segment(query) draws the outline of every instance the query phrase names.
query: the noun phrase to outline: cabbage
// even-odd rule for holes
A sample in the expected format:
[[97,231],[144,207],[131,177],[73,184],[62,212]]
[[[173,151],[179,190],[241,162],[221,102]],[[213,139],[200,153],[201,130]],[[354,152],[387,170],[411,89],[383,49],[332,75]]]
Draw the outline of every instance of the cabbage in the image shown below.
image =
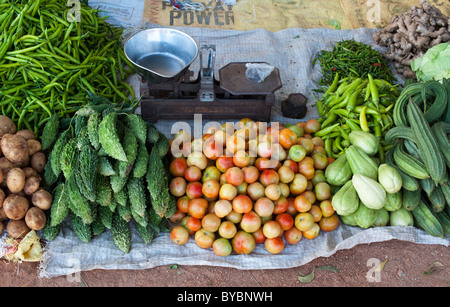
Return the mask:
[[411,69],[416,72],[416,76],[419,81],[425,81],[434,80],[442,82],[444,78],[450,79],[450,43],[441,43],[427,50],[427,52],[422,56],[412,61],[411,62]]

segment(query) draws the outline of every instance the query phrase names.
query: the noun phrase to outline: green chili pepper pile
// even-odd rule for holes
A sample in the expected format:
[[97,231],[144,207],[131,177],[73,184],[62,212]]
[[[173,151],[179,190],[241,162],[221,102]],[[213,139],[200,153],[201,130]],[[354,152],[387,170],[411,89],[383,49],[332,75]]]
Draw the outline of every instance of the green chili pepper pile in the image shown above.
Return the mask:
[[108,98],[114,103],[129,102],[134,99],[133,91],[125,81],[131,70],[131,66],[124,54],[121,45],[122,28],[114,27],[107,23],[104,17],[99,17],[98,11],[80,3],[80,21],[69,22],[67,17],[71,7],[66,6],[66,1],[54,0],[0,0],[0,101],[2,114],[12,119],[19,129],[30,129],[36,133],[40,131],[51,115],[57,114],[62,118],[71,116],[88,101],[89,95],[101,95]]
[[354,130],[367,131],[380,138],[379,155],[380,161],[384,161],[384,154],[391,148],[384,141],[384,135],[394,124],[392,116],[393,112],[393,108],[400,91],[397,85],[391,85],[388,81],[380,79],[375,79],[369,74],[367,79],[346,77],[341,79],[338,73],[336,73],[333,82],[327,89],[320,99],[316,99],[316,107],[320,116],[321,128],[315,135],[324,139],[326,153],[330,157],[336,158],[343,154],[346,147],[350,146],[349,133]]
[[318,59],[322,69],[323,78],[318,82],[322,85],[329,85],[333,82],[334,78],[337,73],[341,75],[350,76],[357,78],[367,78],[368,74],[372,75],[375,79],[381,79],[391,83],[394,79],[391,70],[382,54],[375,50],[369,45],[351,40],[345,40],[335,44],[335,45],[331,51],[325,50],[321,50],[317,56],[313,61],[313,67]]

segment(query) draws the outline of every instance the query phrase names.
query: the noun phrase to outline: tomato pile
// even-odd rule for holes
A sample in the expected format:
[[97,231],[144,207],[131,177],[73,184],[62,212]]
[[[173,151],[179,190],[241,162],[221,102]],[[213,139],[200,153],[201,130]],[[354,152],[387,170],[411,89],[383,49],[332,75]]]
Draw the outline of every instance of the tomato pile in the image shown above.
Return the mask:
[[320,130],[320,123],[314,119],[292,125],[273,124],[268,128],[266,124],[248,119],[243,119],[234,125],[230,123],[208,129],[202,137],[195,139],[185,131],[181,130],[171,141],[171,159],[169,170],[172,176],[169,187],[170,193],[177,198],[177,211],[170,219],[174,225],[171,231],[171,239],[175,244],[184,245],[192,236],[198,246],[205,249],[212,248],[216,255],[226,256],[233,252],[240,254],[250,254],[257,244],[264,244],[266,250],[274,255],[282,252],[286,244],[297,244],[302,238],[315,239],[321,231],[332,231],[339,226],[340,221],[331,204],[331,188],[326,181],[324,174],[326,167],[335,160],[326,156],[323,138],[313,136],[315,132]]

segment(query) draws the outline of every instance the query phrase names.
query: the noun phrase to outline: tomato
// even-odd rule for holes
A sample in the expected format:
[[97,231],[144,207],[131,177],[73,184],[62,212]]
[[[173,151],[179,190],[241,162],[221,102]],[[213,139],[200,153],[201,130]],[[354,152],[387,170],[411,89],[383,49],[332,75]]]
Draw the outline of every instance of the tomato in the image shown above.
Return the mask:
[[306,212],[302,212],[302,213],[297,214],[294,220],[294,224],[299,230],[303,232],[309,230],[315,224],[314,219],[314,218],[311,213]]
[[302,236],[308,239],[312,239],[316,238],[319,234],[320,230],[320,226],[316,223],[312,223],[314,224],[308,230],[302,231]]
[[234,133],[235,129],[234,124],[230,122],[226,122],[228,123],[224,123],[221,127],[221,130],[226,132],[227,134],[232,135]]
[[202,186],[202,191],[203,195],[207,198],[213,199],[217,197],[219,195],[220,185],[218,181],[216,180],[210,179],[206,181],[205,181]]
[[316,201],[316,197],[313,191],[309,190],[306,191],[301,194],[302,195],[308,199],[311,203],[312,204],[314,204]]
[[314,204],[313,204],[308,212],[313,216],[314,220],[314,222],[319,222],[321,219],[323,215],[322,216],[322,211],[318,205]]
[[254,182],[247,187],[247,193],[250,198],[254,201],[258,200],[260,198],[265,196],[265,187],[259,182]]
[[262,217],[268,217],[272,215],[274,211],[275,206],[273,201],[271,199],[264,197],[262,197],[257,200],[254,205],[254,209],[257,214]]
[[201,180],[203,183],[208,180],[212,179],[213,180],[219,181],[222,173],[220,172],[216,166],[208,166],[203,172]]
[[323,217],[319,222],[320,229],[327,232],[335,230],[339,225],[340,223],[340,221],[337,215],[338,214],[332,214],[331,216],[327,217]]
[[[306,179],[310,180],[314,177],[315,171],[315,169],[313,163],[309,163],[309,160],[305,161],[300,161],[299,164],[299,173],[306,177]],[[310,157],[305,157],[305,159]]]
[[239,254],[250,254],[255,248],[256,243],[254,238],[253,235],[242,230],[239,230],[233,238],[232,241],[232,246],[234,251]]
[[264,243],[266,249],[269,253],[274,254],[278,254],[282,252],[285,246],[282,237],[276,237],[272,238],[267,238]]
[[187,185],[185,179],[181,177],[176,177],[172,179],[169,185],[169,190],[172,195],[176,197],[180,197],[184,195],[186,192]]
[[202,170],[206,169],[206,168],[208,165],[208,160],[204,154],[200,152],[193,152],[188,156],[187,161],[187,165],[190,166],[196,166]]
[[241,229],[249,233],[252,233],[258,230],[261,226],[262,222],[260,217],[255,211],[251,211],[243,214],[240,224]]
[[327,157],[325,153],[320,153],[320,152],[312,155],[312,159],[314,160],[314,168],[318,170],[323,170],[327,167],[328,163],[328,161]]
[[214,205],[215,208],[214,209],[215,214],[220,218],[222,218],[228,215],[232,210],[232,205],[230,201],[223,199],[216,201]]
[[243,150],[240,150],[235,153],[233,157],[233,161],[236,167],[242,168],[248,166],[250,162],[250,158],[248,154],[248,153]]
[[313,137],[311,140],[315,146],[319,146],[324,147],[325,142],[324,141],[321,137]]
[[308,212],[310,209],[312,205],[311,201],[302,194],[296,197],[294,201],[294,205],[297,211],[300,212]]
[[315,145],[311,153],[309,154],[312,155],[313,155],[317,153],[326,154],[325,148],[324,147],[319,145]]
[[237,193],[237,189],[235,186],[228,183],[224,183],[220,188],[219,192],[219,196],[221,199],[225,199],[231,201],[236,197]]
[[321,129],[321,125],[319,121],[316,119],[308,119],[310,120],[306,121],[304,129],[305,133],[306,133],[310,134],[315,133]]
[[298,173],[298,166],[297,162],[294,161],[290,159],[288,159],[283,162],[284,167],[285,166],[287,166],[295,173],[293,174]]
[[291,228],[285,231],[284,233],[284,237],[287,243],[288,242],[290,244],[296,244],[301,240],[302,236],[302,232],[295,227],[291,227]]
[[[281,196],[278,200],[274,201],[274,205],[273,214],[280,214],[286,212],[287,212],[288,207],[289,203],[287,198],[285,196]],[[256,203],[255,204],[256,206]]]
[[331,196],[331,190],[330,185],[326,182],[319,182],[315,187],[315,192],[317,200],[319,200],[320,201],[329,199]]
[[320,202],[319,207],[321,208],[323,217],[330,217],[333,213],[334,215],[335,211],[330,200],[325,200]]
[[286,129],[287,128],[293,131],[297,137],[298,139],[298,137],[302,137],[304,135],[304,131],[303,128],[297,125],[286,125]]
[[273,238],[278,237],[281,235],[282,231],[281,225],[276,221],[274,220],[268,220],[263,226],[263,231],[264,235],[268,238]]
[[283,148],[288,149],[292,147],[293,145],[297,143],[297,136],[294,131],[287,128],[283,128],[279,133],[279,143]]
[[202,170],[196,166],[191,166],[187,168],[185,172],[185,179],[190,182],[200,181],[202,177]]
[[216,160],[218,157],[223,155],[224,154],[224,150],[222,144],[215,145],[217,144],[213,141],[209,142],[206,142],[203,146],[203,153],[208,159],[212,160]]
[[300,145],[305,148],[306,152],[306,154],[310,154],[314,148],[315,144],[314,146],[313,140],[305,136],[300,138],[297,140],[297,144]]
[[281,189],[279,185],[277,184],[269,184],[265,189],[265,196],[273,201],[274,201],[278,200],[281,196]]
[[169,170],[170,172],[173,177],[184,177],[184,174],[188,166],[187,167],[187,162],[186,158],[182,157],[181,157],[173,159],[170,163],[169,168]]
[[295,216],[298,212],[295,207],[295,198],[291,197],[289,197],[288,199],[287,197],[288,205],[286,212],[287,212],[293,216]]
[[193,217],[188,215],[185,219],[185,224],[186,228],[190,231],[190,234],[192,234],[201,229],[201,219]]
[[223,173],[224,173],[230,168],[234,166],[235,166],[232,157],[225,156],[221,156],[216,159],[216,166],[219,171]]
[[190,199],[199,198],[203,197],[202,186],[203,186],[202,183],[198,182],[191,182],[187,184],[186,189],[186,197],[187,195]]
[[312,177],[311,181],[314,186],[318,184],[320,182],[326,182],[326,178],[323,170],[315,170],[315,172],[313,178]]
[[302,161],[305,158],[306,154],[306,149],[302,146],[297,144],[290,147],[289,152],[289,156],[293,161],[298,162]]
[[259,177],[260,182],[266,187],[271,184],[278,184],[280,180],[280,179],[279,175],[277,171],[270,169],[269,169],[262,171],[262,172]]
[[204,248],[206,249],[212,247],[213,243],[215,240],[215,235],[213,232],[209,232],[203,229],[199,229],[195,234],[194,238],[196,243],[200,248]]
[[278,185],[279,185],[281,192],[281,196],[288,197],[289,197],[290,193],[290,189],[288,184],[280,182]]
[[266,239],[266,238],[262,230],[262,227],[261,227],[256,231],[252,233],[252,234],[255,240],[255,243],[258,244],[263,243]]
[[215,142],[217,147],[220,148],[220,147],[225,148],[226,144],[226,140],[228,137],[227,133],[225,131],[219,130],[214,133],[214,142]]
[[239,186],[244,180],[244,174],[242,170],[238,167],[235,166],[228,169],[225,174],[225,178],[226,182],[235,186]]
[[241,221],[243,213],[238,213],[234,211],[232,211],[224,218],[229,221],[235,224],[237,224]]
[[226,257],[226,256],[230,255],[232,251],[232,247],[229,241],[225,238],[218,238],[213,242],[212,246],[214,253],[218,256]]
[[186,196],[182,196],[177,199],[177,209],[184,213],[188,213],[188,207],[190,199]]
[[221,223],[221,220],[216,214],[212,213],[207,213],[202,219],[202,228],[207,231],[212,232],[216,232],[218,229]]
[[279,161],[283,161],[285,160],[287,156],[287,152],[286,151],[280,144],[276,143],[272,144],[271,156],[271,160]]
[[307,186],[307,179],[304,175],[300,174],[295,174],[293,181],[291,182],[289,186],[292,194],[297,195],[301,194],[302,193],[306,190]]
[[293,216],[288,213],[281,213],[276,216],[275,219],[280,225],[282,230],[287,230],[293,227],[294,223],[294,219]]
[[173,227],[171,231],[170,236],[173,242],[178,245],[182,245],[186,244],[189,238],[189,231],[184,227],[180,225],[176,225],[178,226]]
[[294,172],[289,166],[283,165],[278,169],[279,181],[283,182],[284,183],[290,183],[294,178],[295,173]]
[[203,198],[196,198],[190,200],[188,210],[190,215],[196,218],[201,219],[206,213],[209,205],[207,200]]
[[234,211],[238,213],[246,213],[251,211],[253,207],[253,203],[251,199],[246,195],[238,195],[232,200],[232,204],[233,210]]
[[240,185],[236,187],[237,189],[238,194],[247,194],[248,183],[245,182],[245,181],[240,184]]
[[271,142],[267,141],[263,141],[257,145],[257,152],[259,157],[268,158],[270,158],[272,154],[272,146]]
[[261,172],[265,171],[263,170],[273,169],[277,168],[279,161],[271,160],[268,158],[263,157],[259,157],[255,159],[255,161],[254,166]]
[[254,122],[252,119],[248,118],[243,118],[238,121],[238,129],[242,129],[250,126],[251,123],[255,123]]
[[229,239],[233,238],[237,232],[237,228],[235,224],[233,222],[226,220],[228,221],[223,221],[220,225],[218,231],[219,235],[224,238]]
[[246,144],[247,144],[244,138],[241,137],[236,135],[231,135],[227,137],[226,144],[226,148],[230,153],[234,154],[238,151],[247,149],[246,148]]
[[259,173],[258,169],[254,166],[247,166],[243,168],[242,169],[242,170],[244,174],[244,181],[249,184],[251,184],[257,181],[259,177]]

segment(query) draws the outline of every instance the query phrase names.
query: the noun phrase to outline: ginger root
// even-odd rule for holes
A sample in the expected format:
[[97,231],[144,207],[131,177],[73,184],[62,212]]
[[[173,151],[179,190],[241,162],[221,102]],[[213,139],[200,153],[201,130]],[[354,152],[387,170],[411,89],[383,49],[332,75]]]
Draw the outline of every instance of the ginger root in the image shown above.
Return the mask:
[[415,78],[415,73],[411,69],[411,61],[423,55],[430,48],[438,44],[450,41],[450,18],[444,14],[437,8],[431,5],[425,0],[420,0],[420,7],[412,6],[411,10],[400,15],[393,16],[388,24],[379,31],[375,32],[372,36],[375,42],[379,45],[388,49],[384,54],[385,57],[393,62],[397,72],[407,78]]

